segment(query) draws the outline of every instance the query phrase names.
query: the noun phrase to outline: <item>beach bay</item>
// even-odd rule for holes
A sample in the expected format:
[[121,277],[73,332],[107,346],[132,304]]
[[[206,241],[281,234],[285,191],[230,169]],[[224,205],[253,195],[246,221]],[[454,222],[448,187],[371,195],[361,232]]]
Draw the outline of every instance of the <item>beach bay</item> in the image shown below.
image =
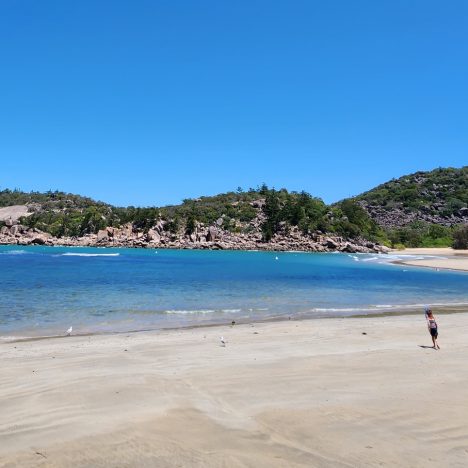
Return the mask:
[[443,256],[399,253],[388,255],[333,253],[171,250],[141,249],[0,246],[0,282],[2,286],[0,306],[0,342],[22,337],[61,335],[72,325],[74,334],[96,334],[229,323],[233,320],[239,323],[257,322],[266,320],[335,317],[368,314],[418,312],[427,304],[444,309],[459,310],[467,305],[466,286],[467,272],[438,271],[434,268],[416,268],[391,262],[412,262],[443,261]]
[[1,45],[0,184],[0,468],[468,468],[468,167],[467,162],[468,2],[129,2],[2,1],[0,12]]
[[[468,332],[468,309],[466,298],[466,272],[438,271],[393,262],[423,262],[443,259],[444,252],[396,252],[387,256],[285,252],[217,252],[33,247],[27,248],[1,247],[3,298],[0,310],[2,369],[0,377],[0,467],[192,466],[207,467],[465,466],[468,460],[466,336]],[[432,305],[440,328],[440,352],[432,349],[423,314],[423,303]],[[69,325],[74,331],[65,337]]]

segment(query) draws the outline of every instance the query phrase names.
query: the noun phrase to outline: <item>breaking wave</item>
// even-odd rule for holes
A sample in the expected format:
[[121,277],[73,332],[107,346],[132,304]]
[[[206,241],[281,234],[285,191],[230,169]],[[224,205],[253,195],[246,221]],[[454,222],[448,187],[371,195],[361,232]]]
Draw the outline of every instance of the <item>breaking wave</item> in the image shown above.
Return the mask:
[[97,254],[93,253],[74,253],[69,252],[61,254],[61,256],[69,256],[88,257],[115,257],[120,256],[120,253]]

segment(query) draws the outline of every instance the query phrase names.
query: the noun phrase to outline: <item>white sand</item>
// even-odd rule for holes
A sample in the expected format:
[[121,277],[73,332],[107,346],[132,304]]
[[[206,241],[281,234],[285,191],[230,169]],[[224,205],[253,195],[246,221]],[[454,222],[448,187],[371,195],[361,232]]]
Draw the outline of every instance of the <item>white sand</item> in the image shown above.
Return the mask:
[[[439,319],[441,351],[420,347],[431,345],[422,313],[414,316],[296,321],[123,335],[61,338],[0,345],[2,364],[0,379],[0,467],[81,467],[95,466],[220,467],[330,467],[393,466],[417,467],[468,466],[468,314],[440,315]],[[228,340],[226,348],[219,346],[219,334]]]
[[439,256],[439,258],[412,259],[397,262],[407,265],[432,268],[437,269],[447,269],[468,271],[468,250],[454,250],[450,248],[411,248],[413,249],[395,250],[390,253],[408,255],[420,255]]

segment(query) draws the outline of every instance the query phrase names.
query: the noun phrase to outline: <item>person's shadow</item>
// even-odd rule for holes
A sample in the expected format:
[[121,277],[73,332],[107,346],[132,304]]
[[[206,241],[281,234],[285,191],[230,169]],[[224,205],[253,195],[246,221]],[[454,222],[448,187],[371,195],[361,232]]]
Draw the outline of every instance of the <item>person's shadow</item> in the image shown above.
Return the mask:
[[421,348],[428,349],[435,349],[434,346],[429,346],[421,345],[417,345]]

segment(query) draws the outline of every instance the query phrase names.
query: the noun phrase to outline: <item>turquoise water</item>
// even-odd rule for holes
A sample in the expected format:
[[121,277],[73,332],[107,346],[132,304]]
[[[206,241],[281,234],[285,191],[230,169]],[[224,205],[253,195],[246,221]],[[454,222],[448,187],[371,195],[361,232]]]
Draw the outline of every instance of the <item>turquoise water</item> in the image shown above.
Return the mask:
[[468,304],[468,274],[388,264],[389,256],[302,253],[119,249],[0,246],[0,335],[3,339],[14,335],[27,336],[61,334],[72,324],[76,333],[119,331],[187,326],[203,323],[225,323],[234,320],[261,320],[278,316],[311,317],[345,316],[360,313],[378,313],[388,310],[403,310],[428,304]]

